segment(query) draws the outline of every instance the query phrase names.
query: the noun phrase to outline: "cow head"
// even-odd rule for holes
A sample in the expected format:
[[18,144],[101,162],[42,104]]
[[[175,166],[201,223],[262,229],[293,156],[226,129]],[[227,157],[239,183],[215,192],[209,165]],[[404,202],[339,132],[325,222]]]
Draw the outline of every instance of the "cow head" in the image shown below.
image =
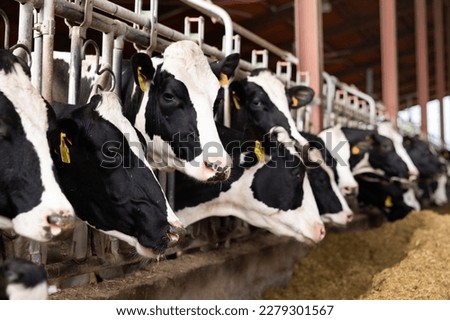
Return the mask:
[[325,234],[325,228],[320,218],[318,210],[306,171],[307,169],[293,148],[293,141],[289,139],[289,134],[282,128],[276,128],[262,140],[253,140],[241,131],[218,125],[222,142],[233,157],[233,172],[229,180],[220,184],[205,184],[197,183],[184,177],[177,181],[177,193],[175,198],[177,211],[176,213],[185,226],[205,218],[213,216],[235,216],[254,226],[265,229],[277,235],[293,237],[299,241],[309,243],[316,243],[322,240]]
[[23,259],[7,259],[0,268],[0,300],[44,300],[48,298],[48,291],[47,276],[44,267]]
[[301,134],[308,140],[309,144],[308,156],[310,161],[318,164],[311,167],[308,171],[308,175],[311,185],[319,210],[321,217],[324,222],[334,224],[340,226],[344,226],[353,219],[353,213],[338,186],[336,180],[337,171],[336,164],[336,160],[332,157],[331,153],[327,150],[323,141],[319,136],[303,132]]
[[340,125],[336,125],[336,126],[328,128],[319,133],[318,135],[324,142],[325,147],[330,153],[331,157],[335,160],[334,164],[336,168],[336,176],[339,188],[344,196],[356,196],[358,193],[358,184],[354,177],[349,163],[350,155],[351,154],[347,139]]
[[0,50],[0,218],[0,228],[12,228],[18,234],[37,241],[47,241],[58,235],[63,231],[73,227],[74,213],[72,206],[63,194],[55,178],[53,165],[46,136],[48,126],[47,109],[47,104],[30,82],[28,65],[7,50]]
[[122,108],[116,95],[112,93],[103,93],[92,98],[89,104],[82,106],[75,106],[56,104],[54,108],[56,113],[48,134],[53,157],[63,190],[75,209],[77,216],[99,230],[125,241],[136,248],[138,253],[145,256],[152,257],[163,252],[167,247],[176,243],[183,232],[181,224],[174,214],[152,170],[146,160],[143,139],[122,114]]
[[394,221],[403,218],[411,212],[413,208],[404,202],[404,194],[406,191],[400,182],[394,182],[390,181],[383,176],[379,176],[371,173],[366,173],[355,176],[360,186],[360,191],[358,195],[358,199],[362,204],[371,205],[382,211],[386,217],[388,221]]
[[409,173],[409,179],[413,181],[418,177],[419,171],[406,150],[403,143],[403,136],[395,128],[392,122],[388,121],[384,121],[377,125],[377,132],[382,135],[387,137],[393,141],[394,147],[396,152],[402,160],[407,166]]
[[419,187],[425,188],[424,193],[437,205],[442,205],[446,203],[448,199],[447,198],[446,186],[447,182],[447,169],[444,163],[440,159],[438,154],[429,143],[423,140],[418,136],[410,137],[406,136],[403,140],[403,144],[408,154],[419,171]]
[[136,119],[136,127],[145,134],[150,142],[149,159],[154,167],[163,168],[175,168],[200,181],[222,181],[227,179],[230,174],[231,159],[222,146],[215,126],[213,114],[213,107],[221,86],[218,77],[229,78],[239,62],[239,55],[235,54],[229,56],[214,66],[213,71],[206,58],[198,45],[191,41],[179,41],[168,46],[156,67],[146,54],[137,54],[132,57],[132,67],[135,81],[144,93],[141,107]]
[[256,200],[264,204],[269,209],[276,209],[278,213],[274,215],[270,214],[267,216],[261,215],[263,220],[273,219],[273,225],[266,228],[277,234],[290,234],[301,241],[317,243],[325,237],[325,229],[320,219],[318,208],[310,183],[310,178],[307,172],[308,168],[305,165],[302,159],[292,146],[296,143],[289,136],[288,132],[283,127],[276,127],[269,131],[264,142],[265,150],[269,150],[269,160],[255,172],[251,185],[252,194]]
[[349,160],[350,166],[354,175],[369,172],[376,173],[380,175],[385,175],[389,177],[404,178],[409,178],[408,169],[406,165],[397,153],[392,140],[371,130],[366,130],[350,128],[341,128],[349,142],[346,148],[349,148]]
[[306,86],[296,86],[286,89],[283,83],[272,73],[268,70],[262,69],[256,69],[246,79],[239,81],[233,81],[230,85],[231,102],[233,102],[232,115],[232,127],[244,128],[247,126],[255,127],[264,133],[268,133],[275,125],[284,128],[289,134],[291,138],[295,140],[302,146],[307,144],[306,139],[301,136],[290,113],[290,108],[294,107],[299,107],[307,105],[314,98],[314,91],[310,88]]

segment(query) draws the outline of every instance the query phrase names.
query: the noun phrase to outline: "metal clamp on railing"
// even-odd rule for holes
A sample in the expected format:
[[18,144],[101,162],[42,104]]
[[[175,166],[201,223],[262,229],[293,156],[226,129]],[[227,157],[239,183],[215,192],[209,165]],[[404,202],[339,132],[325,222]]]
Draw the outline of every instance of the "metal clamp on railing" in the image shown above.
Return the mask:
[[[195,41],[199,44],[200,48],[203,44],[204,40],[205,24],[205,20],[203,16],[198,16],[200,17],[185,17],[184,24],[184,34],[190,38],[190,39]],[[197,33],[193,32],[191,27],[193,23],[197,23]]]
[[252,50],[251,64],[256,68],[268,68],[268,50],[266,49],[262,49],[264,50]]
[[286,61],[277,61],[276,66],[276,75],[284,82],[287,87],[290,87],[290,83],[292,75],[292,66],[290,62]]

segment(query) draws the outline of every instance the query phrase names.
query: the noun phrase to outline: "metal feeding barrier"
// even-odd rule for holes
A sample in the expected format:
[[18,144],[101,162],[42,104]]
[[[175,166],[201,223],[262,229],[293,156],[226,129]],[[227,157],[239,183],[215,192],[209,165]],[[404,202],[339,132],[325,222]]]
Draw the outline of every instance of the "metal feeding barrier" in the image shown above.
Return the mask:
[[[53,101],[53,60],[56,18],[63,19],[69,29],[70,45],[70,67],[67,102],[73,104],[80,103],[80,85],[83,61],[88,45],[95,49],[97,75],[107,72],[113,75],[113,83],[110,88],[118,93],[120,89],[123,52],[125,43],[131,43],[136,50],[162,53],[169,44],[175,41],[190,39],[198,42],[206,56],[212,59],[219,59],[234,52],[240,52],[241,41],[249,41],[257,47],[248,61],[241,57],[236,77],[245,76],[254,68],[269,68],[269,53],[280,59],[276,66],[276,75],[289,87],[296,84],[309,84],[309,73],[298,69],[298,59],[291,53],[281,49],[232,21],[226,11],[210,2],[201,0],[179,0],[225,26],[222,49],[204,43],[205,21],[203,17],[186,17],[184,31],[178,31],[158,23],[158,0],[150,0],[150,11],[143,13],[141,0],[136,0],[134,12],[107,0],[15,0],[20,3],[18,42],[21,48],[18,54],[24,56],[24,47],[33,52],[33,62],[32,83],[48,101]],[[119,276],[126,270],[137,268],[143,263],[142,258],[136,256],[125,243],[90,228],[80,220],[73,234],[62,240],[56,240],[46,244],[30,241],[7,232],[0,232],[3,245],[3,257],[12,256],[24,257],[46,266],[50,283],[62,288],[85,284],[95,280],[95,274],[104,279]],[[351,87],[324,73],[325,84],[323,94],[326,98],[325,125],[353,121],[355,126],[375,126],[378,112],[382,112],[371,97]],[[192,241],[186,247],[172,249],[168,253],[176,255],[177,251],[197,250],[201,248],[216,247],[219,240],[226,245],[233,239],[251,236],[251,227],[236,218],[211,218],[191,226]],[[175,175],[159,172],[158,177],[167,195],[170,205],[174,203]],[[309,131],[311,109],[307,107],[293,113],[299,130]],[[93,30],[101,33],[102,43],[101,49],[95,42],[87,37],[87,30]],[[5,13],[0,10],[5,23],[4,47],[9,48],[9,23]],[[225,125],[230,126],[228,94],[225,94]],[[220,238],[220,230],[226,230],[228,236]],[[100,67],[108,64],[110,69]]]

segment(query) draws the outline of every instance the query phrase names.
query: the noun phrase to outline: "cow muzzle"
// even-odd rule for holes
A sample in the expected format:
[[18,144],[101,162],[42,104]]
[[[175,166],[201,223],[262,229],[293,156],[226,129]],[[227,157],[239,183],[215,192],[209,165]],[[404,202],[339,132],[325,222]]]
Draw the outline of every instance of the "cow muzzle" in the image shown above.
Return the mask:
[[208,159],[204,161],[205,168],[208,170],[212,171],[214,175],[207,179],[207,182],[217,182],[224,181],[228,179],[231,173],[231,159],[228,157],[222,158],[218,158],[212,157],[214,158],[208,158]]
[[168,242],[168,247],[173,247],[179,243],[184,237],[186,234],[186,230],[182,227],[180,227],[172,226],[172,224],[166,234],[169,241]]
[[47,237],[50,239],[54,237],[54,236],[58,236],[62,234],[66,234],[70,232],[74,229],[75,225],[75,217],[71,211],[66,211],[62,210],[60,211],[53,211],[48,214],[46,219],[49,225],[47,232]]

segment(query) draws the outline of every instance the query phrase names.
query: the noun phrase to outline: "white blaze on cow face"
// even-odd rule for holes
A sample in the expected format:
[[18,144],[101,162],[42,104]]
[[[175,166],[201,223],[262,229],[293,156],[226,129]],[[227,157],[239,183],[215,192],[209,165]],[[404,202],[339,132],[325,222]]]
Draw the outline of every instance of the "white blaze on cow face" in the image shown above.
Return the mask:
[[[186,86],[197,117],[197,126],[199,134],[200,145],[202,152],[193,160],[189,162],[185,162],[185,166],[180,170],[199,180],[206,180],[214,178],[217,172],[214,168],[228,168],[231,164],[231,160],[220,140],[214,121],[213,106],[220,88],[219,81],[212,71],[207,59],[204,54],[196,43],[192,41],[179,41],[170,45],[164,52],[164,56],[161,71],[167,71]],[[212,163],[216,167],[207,166]],[[229,177],[229,170],[225,176]]]
[[400,157],[406,164],[408,168],[411,179],[415,180],[419,176],[419,172],[417,168],[414,164],[403,145],[403,138],[400,133],[396,130],[391,122],[386,121],[378,124],[377,128],[377,132],[381,135],[385,136],[389,138],[393,141],[394,147],[396,152]]
[[437,179],[437,186],[436,190],[432,193],[431,198],[436,205],[441,206],[447,203],[448,201],[447,194],[446,190],[448,177],[447,176],[445,172],[441,173],[440,173]]
[[307,145],[307,140],[303,137],[302,137],[298,131],[289,109],[289,103],[287,99],[285,87],[283,83],[278,79],[269,71],[263,71],[254,76],[249,76],[247,79],[248,82],[254,83],[263,88],[272,102],[277,108],[286,118],[288,122],[289,126],[289,134],[302,146]]
[[353,193],[352,189],[358,191],[358,184],[354,177],[349,163],[350,155],[350,145],[342,130],[340,125],[338,125],[324,130],[317,135],[325,142],[325,146],[330,152],[336,160],[337,158],[336,167],[339,178],[338,185],[343,194],[346,195]]
[[405,203],[407,205],[411,207],[416,211],[418,212],[421,210],[421,206],[416,196],[413,188],[409,188],[403,195],[403,200]]
[[27,212],[22,212],[12,219],[12,226],[15,232],[21,235],[37,241],[47,241],[60,234],[64,228],[71,228],[74,220],[74,211],[71,205],[64,195],[55,179],[52,161],[46,135],[48,127],[47,108],[45,101],[42,97],[32,85],[28,76],[19,63],[14,63],[13,71],[7,74],[4,69],[0,71],[0,90],[12,103],[16,111],[20,118],[25,134],[27,140],[31,142],[39,159],[39,165],[42,183],[44,189],[39,204]]

